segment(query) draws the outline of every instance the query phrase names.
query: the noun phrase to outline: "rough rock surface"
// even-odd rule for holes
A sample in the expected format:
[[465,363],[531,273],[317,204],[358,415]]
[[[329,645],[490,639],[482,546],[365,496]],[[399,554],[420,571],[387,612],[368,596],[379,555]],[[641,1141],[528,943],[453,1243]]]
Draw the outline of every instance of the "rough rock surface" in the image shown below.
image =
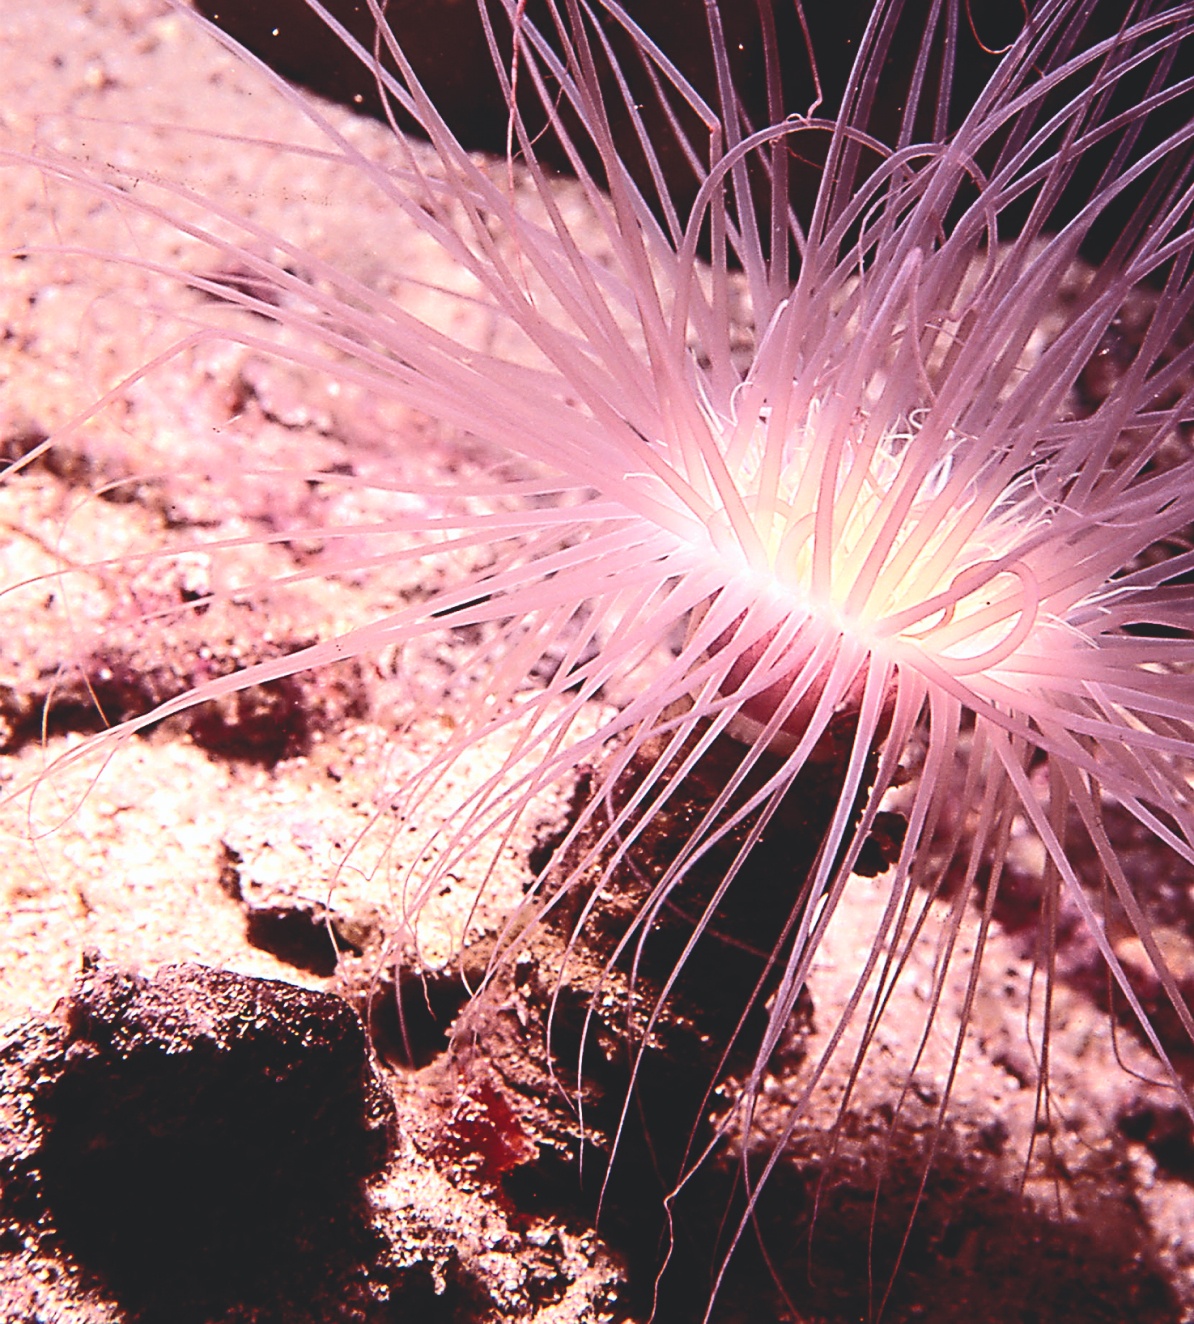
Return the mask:
[[400,1286],[380,1261],[381,1239],[371,1230],[364,1183],[384,1167],[393,1146],[393,1105],[370,1065],[363,1028],[346,1003],[332,995],[198,966],[167,966],[150,979],[90,963],[56,1019],[28,1027],[7,1044],[0,1095],[11,1122],[3,1152],[4,1211],[9,1237],[23,1247],[6,1265],[5,1280],[14,1294],[23,1280],[30,1288],[31,1318],[69,1309],[80,1298],[93,1300],[98,1312],[179,1321],[229,1317],[235,1306],[247,1319],[264,1303],[290,1319],[322,1319],[346,1307],[366,1317],[373,1296],[389,1299]]

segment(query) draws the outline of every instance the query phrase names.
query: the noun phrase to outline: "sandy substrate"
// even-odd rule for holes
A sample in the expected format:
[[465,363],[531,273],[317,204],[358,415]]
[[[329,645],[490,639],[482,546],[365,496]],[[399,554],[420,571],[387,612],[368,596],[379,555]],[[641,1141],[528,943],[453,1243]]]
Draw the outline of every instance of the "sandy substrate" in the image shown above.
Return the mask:
[[[465,1000],[455,968],[431,988],[412,1066],[383,1012],[395,958],[441,970],[465,942],[494,933],[523,897],[534,847],[564,821],[568,788],[544,803],[493,856],[482,851],[414,922],[403,900],[407,876],[437,826],[505,757],[498,738],[458,762],[409,824],[394,797],[452,739],[450,688],[470,645],[447,637],[326,667],[172,721],[113,750],[110,764],[71,755],[106,716],[129,716],[206,680],[372,622],[468,567],[450,559],[343,570],[353,546],[317,536],[321,525],[379,523],[405,506],[401,483],[448,481],[489,461],[477,445],[369,391],[347,371],[287,367],[250,348],[211,340],[185,346],[145,377],[128,376],[190,335],[204,300],[156,273],[156,263],[238,280],[206,247],[103,192],[7,158],[0,195],[0,449],[14,459],[56,433],[54,450],[0,489],[0,843],[4,910],[0,933],[0,1320],[19,1321],[438,1319],[568,1322],[645,1318],[644,1247],[629,1244],[617,1218],[594,1231],[591,1199],[566,1190],[568,1127],[551,1116],[535,1055],[546,995],[512,976],[475,1020],[494,1040],[450,1056],[445,1032]],[[938,1157],[885,1319],[1194,1319],[1194,1150],[1171,1098],[1122,1068],[1154,1073],[1132,1035],[1112,1030],[1081,980],[1055,990],[1048,1117],[1035,1090],[1041,987],[1033,986],[1031,937],[996,926],[957,1070],[949,1126],[936,1123],[964,998],[977,917],[965,917],[958,955],[938,995],[933,964],[950,907],[938,904],[856,1084],[849,1125],[829,1135],[848,1080],[848,1051],[837,1054],[799,1131],[767,1225],[794,1229],[779,1258],[797,1302],[790,1317],[760,1276],[739,1316],[855,1320],[882,1297],[932,1145]],[[394,1103],[391,1120],[360,1125],[388,1139],[362,1166],[366,1207],[261,1245],[262,1263],[221,1284],[145,1285],[124,1242],[119,1265],[66,1215],[62,1182],[42,1179],[65,1113],[59,1081],[90,1080],[78,1063],[132,1062],[120,1018],[137,1016],[138,1044],[188,1060],[208,1041],[241,1046],[227,1007],[261,985],[211,983],[202,968],[283,983],[373,1012],[375,1057],[356,1047],[365,1117],[375,1084]],[[158,0],[43,0],[0,10],[0,152],[60,153],[126,189],[160,169],[309,255],[308,280],[331,262],[471,344],[494,343],[484,312],[410,284],[409,277],[468,293],[431,244],[348,169],[239,139],[320,145],[319,134],[267,82]],[[758,1127],[775,1136],[850,995],[886,901],[882,878],[856,880],[817,962],[806,1023],[767,1088]],[[327,1255],[332,1286],[302,1299],[281,1287],[289,1257]],[[369,155],[393,151],[382,126],[322,112]],[[340,488],[263,472],[278,469],[357,474]],[[276,997],[262,1024],[286,1027],[304,1004]],[[102,261],[107,248],[137,253],[141,267]],[[229,308],[220,314],[243,333],[253,320]],[[174,203],[219,230],[208,207]],[[219,597],[199,614],[185,604],[211,592]],[[866,1285],[872,1228],[876,1286]],[[926,1012],[941,997],[921,1052]],[[199,544],[245,541],[216,554]]]

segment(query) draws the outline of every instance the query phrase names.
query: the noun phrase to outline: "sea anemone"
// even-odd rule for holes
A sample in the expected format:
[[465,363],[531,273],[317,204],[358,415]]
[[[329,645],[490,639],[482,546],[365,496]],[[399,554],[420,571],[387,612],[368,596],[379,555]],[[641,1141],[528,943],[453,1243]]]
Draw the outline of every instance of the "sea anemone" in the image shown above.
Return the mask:
[[[947,982],[964,965],[960,1020],[939,1068],[935,1136],[943,1126],[978,996],[985,944],[1013,872],[1039,918],[1035,1108],[1047,1110],[1049,1022],[1064,911],[1076,916],[1105,969],[1111,1015],[1130,1025],[1181,1108],[1194,1115],[1182,1067],[1194,1038],[1189,996],[1112,838],[1128,822],[1164,867],[1194,863],[1193,757],[1194,347],[1188,329],[1194,295],[1194,80],[1181,73],[1194,31],[1194,5],[1035,2],[973,93],[955,69],[967,10],[957,3],[875,3],[838,105],[793,108],[785,94],[772,13],[761,4],[767,118],[747,114],[716,4],[706,5],[714,89],[703,94],[615,0],[549,3],[539,24],[514,0],[479,7],[508,114],[509,163],[495,168],[466,151],[432,102],[377,0],[375,42],[363,45],[315,0],[306,3],[373,74],[390,114],[418,125],[431,156],[395,133],[395,157],[378,163],[335,120],[270,75],[318,131],[318,151],[348,166],[445,251],[461,276],[447,303],[491,315],[496,348],[462,338],[222,201],[119,161],[102,170],[43,143],[18,158],[130,219],[169,223],[210,258],[177,271],[136,254],[80,250],[179,280],[213,299],[184,343],[157,348],[136,383],[185,350],[221,337],[333,373],[485,443],[487,461],[445,483],[410,478],[400,453],[382,478],[309,471],[312,484],[403,496],[377,520],[283,528],[273,539],[342,545],[317,570],[426,564],[439,586],[338,635],[190,687],[62,755],[48,777],[174,715],[325,664],[453,632],[476,646],[444,693],[452,724],[437,753],[394,792],[403,821],[418,824],[450,775],[487,739],[506,739],[499,762],[398,867],[409,926],[467,859],[499,847],[551,790],[580,786],[569,819],[541,854],[522,903],[488,945],[479,994],[511,968],[543,925],[564,933],[543,1027],[551,1039],[571,964],[597,958],[575,1045],[581,1062],[552,1058],[558,1090],[583,1104],[586,1052],[617,1022],[626,1052],[625,1093],[605,1125],[610,1149],[622,1146],[675,1004],[714,1006],[717,1036],[661,1179],[669,1203],[734,1139],[742,1193],[724,1229],[713,1291],[833,1064],[848,1059],[841,1115],[925,926],[942,924],[910,1076],[928,1052]],[[860,871],[880,875],[884,901],[822,1048],[765,1127],[766,1091],[827,934]],[[546,155],[575,174],[595,241],[581,246]],[[1120,362],[1101,393],[1080,393],[1092,365],[1116,351]],[[64,441],[66,429],[15,460],[8,481]],[[667,172],[678,159],[692,184],[686,210]],[[260,584],[199,593],[197,609]],[[187,545],[215,557],[246,538]],[[1129,932],[1143,954],[1135,966],[1122,955]]]

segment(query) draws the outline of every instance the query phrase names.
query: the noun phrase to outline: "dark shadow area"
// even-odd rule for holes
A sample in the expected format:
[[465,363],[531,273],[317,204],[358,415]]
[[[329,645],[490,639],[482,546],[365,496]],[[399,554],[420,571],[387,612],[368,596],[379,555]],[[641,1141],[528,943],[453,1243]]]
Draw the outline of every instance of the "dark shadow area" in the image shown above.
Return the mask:
[[[243,670],[243,660],[205,656],[197,646],[201,629],[188,617],[160,638],[146,626],[143,643],[128,651],[118,647],[104,649],[52,677],[49,687],[21,690],[0,684],[0,750],[11,754],[31,743],[67,733],[96,734],[140,717],[209,681]],[[304,671],[253,685],[162,720],[174,730],[185,730],[196,743],[215,758],[267,767],[309,752],[318,733],[336,728],[367,713],[368,701],[360,667],[355,659],[317,672]],[[284,646],[264,649],[250,663],[264,662],[300,650],[311,641],[293,641]],[[160,725],[155,721],[138,732],[147,736]]]
[[[381,1249],[367,1217],[361,1182],[385,1162],[392,1116],[388,1099],[372,1076],[361,1025],[348,1006],[336,997],[197,967],[171,967],[151,981],[102,969],[91,970],[69,1008],[69,1038],[64,1069],[36,1101],[44,1136],[37,1159],[52,1220],[74,1259],[101,1279],[136,1320],[176,1324],[217,1318],[234,1304],[258,1306],[268,1318],[319,1318],[319,1300],[332,1320],[354,1299],[365,1307],[369,1272]],[[375,1307],[360,1318],[386,1319]]]
[[405,1069],[425,1067],[442,1054],[448,1046],[451,1026],[469,998],[468,989],[456,972],[417,972],[400,968],[396,985],[391,971],[378,978],[370,988],[368,999],[368,1021],[370,1040],[374,1050],[386,1065]]
[[[779,1169],[763,1193],[758,1217],[770,1258],[798,1310],[812,1317],[843,1320],[874,1317],[887,1297],[881,1318],[891,1324],[920,1319],[959,1324],[1064,1324],[1068,1321],[1179,1321],[1182,1313],[1163,1275],[1140,1212],[1119,1199],[1113,1188],[1080,1190],[1081,1212],[1067,1217],[1041,1211],[1009,1185],[1009,1176],[979,1155],[965,1154],[947,1133],[928,1173],[921,1205],[912,1218],[926,1166],[928,1135],[897,1134],[888,1146],[881,1132],[852,1153],[827,1162],[813,1153]],[[756,1281],[768,1271],[749,1235],[728,1284],[727,1299],[734,1299],[733,1283]],[[731,1309],[722,1318],[737,1319]]]
[[[830,755],[851,743],[847,729],[831,735],[825,763],[802,772],[692,946],[694,928],[741,839],[732,831],[700,860],[639,940],[621,942],[687,831],[683,815],[699,814],[740,756],[716,744],[687,775],[686,795],[653,815],[613,886],[585,913],[582,937],[571,940],[576,919],[593,893],[575,884],[505,976],[466,1015],[511,1090],[546,1103],[576,1121],[556,1081],[581,1094],[586,1143],[583,1164],[561,1143],[503,1176],[502,1187],[520,1209],[592,1218],[600,1198],[599,1232],[627,1262],[632,1317],[677,1324],[701,1320],[744,1210],[740,1151],[715,1150],[664,1212],[664,1199],[713,1137],[709,1116],[725,1107],[753,1060],[784,949],[774,939],[802,903],[800,884],[840,777]],[[936,1125],[935,1104],[891,1127],[892,1102],[848,1118],[839,1139],[804,1129],[770,1175],[729,1261],[711,1318],[721,1324],[782,1320],[853,1324],[860,1320],[1051,1324],[1136,1318],[1163,1323],[1183,1318],[1143,1213],[1125,1193],[1120,1153],[1090,1154],[1079,1171],[1057,1173],[1066,1213],[1022,1195],[1023,1156],[1009,1153],[998,1121],[974,1139]],[[794,1092],[813,1006],[805,994],[773,1058]],[[1161,1119],[1139,1118],[1126,1124],[1125,1134],[1150,1138],[1180,1165],[1183,1142]],[[877,871],[897,848],[903,821],[892,816],[873,843]],[[784,1125],[787,1095],[767,1096],[763,1110],[774,1129]],[[526,1065],[527,1046],[550,1041],[552,1064]],[[771,1143],[761,1138],[749,1161],[755,1188]],[[779,963],[766,969],[769,944]],[[728,1080],[726,1098],[710,1089]],[[618,1153],[606,1180],[615,1135]],[[572,942],[562,967],[560,944]]]
[[[827,1159],[825,1137],[818,1135],[778,1165],[761,1192],[755,1226],[746,1229],[726,1271],[711,1318],[714,1324],[749,1324],[769,1320],[848,1324],[876,1320],[897,1324],[929,1319],[934,1324],[1112,1324],[1127,1319],[1176,1324],[1184,1318],[1138,1209],[1122,1200],[1113,1185],[1084,1191],[1082,1212],[1065,1217],[1043,1212],[1011,1187],[1011,1176],[983,1154],[965,1154],[945,1134],[916,1207],[927,1160],[927,1134],[896,1136],[888,1146],[882,1134]],[[616,1163],[599,1224],[603,1237],[626,1258],[632,1316],[645,1318],[655,1302],[655,1324],[687,1324],[703,1318],[727,1241],[742,1211],[741,1187],[732,1159],[723,1158],[701,1171],[675,1206],[670,1260],[660,1280],[656,1277],[668,1245],[660,1213],[660,1189],[639,1141],[632,1139]],[[575,1204],[575,1167],[570,1202],[566,1193],[568,1174],[559,1166],[517,1169],[502,1186],[521,1207],[550,1207],[557,1201]]]
[[246,893],[241,877],[242,854],[225,843],[219,881],[222,890],[245,909],[246,939],[260,950],[267,951],[297,969],[325,978],[334,975],[342,952],[360,956],[360,950],[341,930],[334,915],[318,904],[299,897],[282,896],[268,901],[258,901],[251,886]]
[[249,908],[246,919],[246,935],[250,943],[261,950],[268,951],[294,967],[322,977],[330,977],[335,971],[338,960],[338,950],[326,920],[306,909],[281,905],[273,906],[263,905]]
[[[387,21],[430,99],[466,149],[502,155],[506,153],[508,114],[480,20],[472,0],[451,6],[449,20],[441,0],[392,0],[385,8]],[[361,61],[301,0],[258,0],[253,4],[198,0],[199,9],[286,79],[376,118],[386,118],[372,61]],[[1024,8],[1001,0],[970,0],[954,35],[955,65],[949,127],[955,130],[1024,23]],[[627,10],[711,106],[719,104],[703,0],[630,0]],[[836,115],[872,10],[871,0],[843,0],[803,6],[823,95],[818,116]],[[696,195],[696,182],[626,32],[608,21],[603,31],[617,56],[662,167],[667,192],[684,219]],[[889,146],[897,142],[910,79],[924,31],[927,7],[916,5],[896,21],[866,123],[867,130]],[[756,128],[770,122],[763,29],[755,4],[722,3],[721,15],[734,83],[747,119]],[[769,6],[783,82],[785,114],[805,115],[815,107],[815,92],[806,41],[793,4]],[[803,133],[793,140],[788,163],[796,212],[807,224],[822,171],[827,135]],[[658,214],[662,214],[632,120],[620,102],[615,80],[607,75],[602,87],[617,150]],[[566,154],[547,125],[528,76],[521,81],[519,103],[537,154],[549,169],[571,174]],[[1095,264],[1112,249],[1146,192],[1144,184],[1126,190],[1098,222],[1082,253]],[[379,51],[383,68],[395,69],[365,0],[329,0],[328,10],[368,52]],[[1109,157],[1096,148],[1080,163],[1051,216],[1052,229],[1076,214],[1095,188]],[[1118,0],[1086,6],[1087,46],[1114,36],[1126,14]],[[1149,68],[1127,78],[1109,114],[1139,103],[1148,89]],[[1147,135],[1150,145],[1181,126],[1185,112],[1180,101],[1159,111]],[[677,99],[673,109],[702,154],[709,138],[699,119]],[[1024,198],[1001,217],[1001,236],[1012,237],[1030,217],[1031,198]],[[913,132],[913,141],[930,141],[934,134],[932,98],[927,95]],[[547,35],[554,29],[542,0],[529,0],[525,17]],[[1064,105],[1090,71],[1082,71],[1049,102],[1050,113]],[[503,61],[509,68],[508,22],[501,14],[494,22]],[[940,58],[935,54],[925,69],[930,89],[941,76]],[[761,171],[756,177],[760,218],[766,215]],[[409,131],[413,121],[391,104],[398,125]],[[568,111],[563,115],[574,137],[579,127]]]
[[1118,1121],[1120,1131],[1127,1137],[1144,1145],[1153,1157],[1162,1171],[1188,1184],[1194,1184],[1194,1129],[1188,1116],[1179,1105],[1164,1107],[1141,1102],[1121,1115]]

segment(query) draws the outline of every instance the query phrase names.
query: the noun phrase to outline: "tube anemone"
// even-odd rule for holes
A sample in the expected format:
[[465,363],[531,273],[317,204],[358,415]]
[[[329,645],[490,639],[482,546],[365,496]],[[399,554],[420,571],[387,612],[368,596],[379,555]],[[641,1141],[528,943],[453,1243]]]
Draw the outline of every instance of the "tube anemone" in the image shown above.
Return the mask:
[[[543,926],[564,934],[543,1026],[549,1037],[571,962],[595,961],[579,1033],[581,1061],[550,1069],[562,1092],[585,1101],[585,1051],[618,1020],[627,1062],[624,1099],[602,1125],[611,1151],[626,1143],[633,1098],[676,1011],[729,996],[678,1146],[659,1176],[668,1205],[734,1142],[742,1187],[720,1245],[708,1309],[773,1177],[834,1070],[842,1119],[923,931],[945,915],[910,1072],[927,1059],[945,987],[962,969],[961,1014],[939,1066],[935,1127],[945,1126],[1012,846],[1034,859],[1044,1026],[1036,1051],[1037,1109],[1047,1108],[1049,1003],[1058,977],[1057,913],[1075,912],[1106,971],[1109,997],[1188,1116],[1194,1016],[1110,826],[1127,820],[1162,860],[1194,866],[1194,590],[1193,345],[1185,331],[1194,301],[1194,79],[1187,76],[1194,5],[1039,0],[973,96],[961,94],[954,66],[963,7],[876,2],[839,106],[789,106],[765,7],[768,121],[752,123],[736,90],[717,6],[706,7],[716,92],[703,95],[615,0],[550,4],[539,26],[514,1],[479,6],[509,115],[510,169],[491,169],[459,144],[375,0],[376,46],[362,45],[316,0],[306,1],[431,144],[431,158],[396,134],[393,159],[379,164],[332,117],[267,74],[310,121],[321,153],[350,169],[445,252],[462,279],[448,301],[487,312],[499,350],[471,342],[218,199],[194,197],[183,181],[100,170],[47,147],[9,156],[131,218],[170,225],[211,259],[179,272],[152,257],[84,249],[185,283],[254,320],[195,311],[191,336],[145,365],[136,382],[195,345],[223,338],[332,373],[481,440],[498,458],[480,475],[438,484],[404,477],[401,457],[375,487],[410,499],[375,522],[280,531],[344,544],[334,570],[387,562],[449,568],[446,580],[377,620],[191,688],[60,756],[50,777],[173,715],[350,655],[408,648],[443,630],[475,632],[471,698],[451,691],[452,733],[396,794],[405,821],[417,826],[454,771],[489,737],[506,740],[500,761],[398,867],[409,924],[470,858],[507,839],[544,796],[586,772],[588,790],[489,948],[479,994],[503,980]],[[882,906],[817,1056],[791,1081],[778,1122],[766,1099],[799,1005],[840,907],[886,833]],[[1077,390],[1144,286],[1150,311],[1113,383],[1080,409]],[[598,242],[582,248],[544,157],[544,134],[577,178]],[[687,215],[674,203],[663,156],[683,159],[696,193]],[[821,163],[811,199],[792,195],[793,162]],[[1089,241],[1115,227],[1098,268],[1078,266]],[[707,987],[734,949],[749,957],[721,990]],[[661,112],[650,130],[635,90],[644,80]],[[313,472],[312,480],[364,492],[366,479]],[[891,57],[914,26],[915,54],[901,74]],[[54,436],[11,466],[10,479],[62,441]],[[894,98],[903,109],[881,128],[877,105]],[[217,556],[239,539],[191,545]],[[528,679],[550,653],[548,679]],[[1125,932],[1144,956],[1125,959]]]

